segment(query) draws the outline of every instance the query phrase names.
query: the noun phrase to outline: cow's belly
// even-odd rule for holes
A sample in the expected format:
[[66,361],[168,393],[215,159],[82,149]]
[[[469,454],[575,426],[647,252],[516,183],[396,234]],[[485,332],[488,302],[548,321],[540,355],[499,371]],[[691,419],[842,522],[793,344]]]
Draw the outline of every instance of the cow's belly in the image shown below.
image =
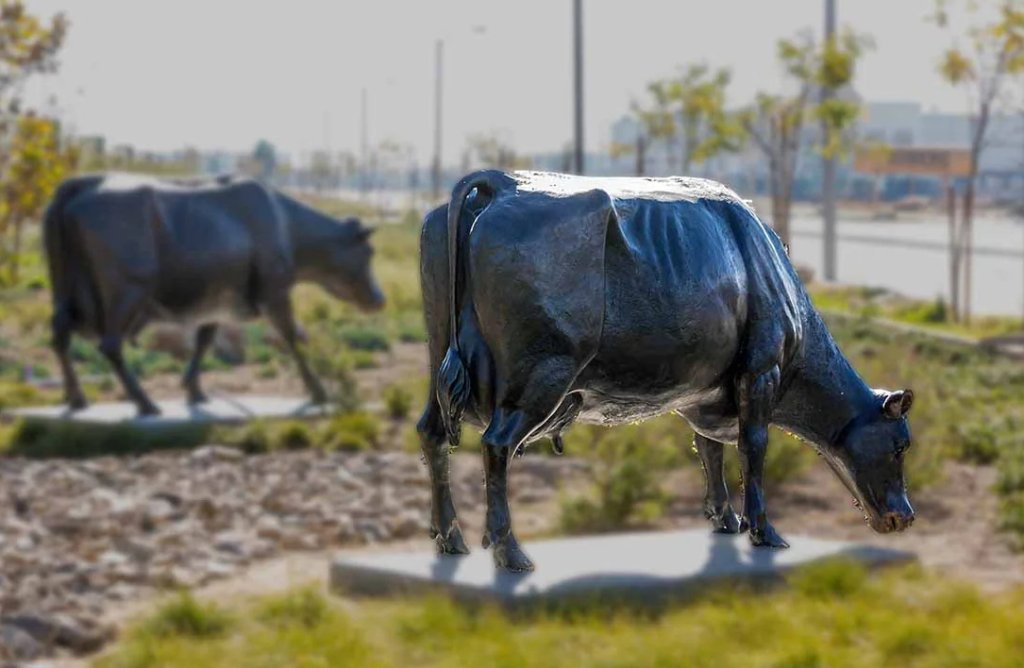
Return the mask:
[[584,422],[611,425],[635,422],[672,412],[682,415],[700,432],[713,438],[729,435],[735,430],[734,383],[733,374],[744,323],[739,315],[743,306],[734,283],[722,280],[715,288],[676,292],[670,290],[652,298],[650,291],[617,291],[618,303],[609,303],[600,346],[597,355],[580,374],[576,388],[582,393],[583,405],[578,419]]
[[183,272],[173,271],[161,276],[159,287],[155,292],[156,310],[160,319],[170,319],[188,324],[249,318],[256,315],[254,302],[249,283],[249,270],[247,262],[239,262],[237,267],[229,260],[215,270],[202,271],[202,267],[194,266]]

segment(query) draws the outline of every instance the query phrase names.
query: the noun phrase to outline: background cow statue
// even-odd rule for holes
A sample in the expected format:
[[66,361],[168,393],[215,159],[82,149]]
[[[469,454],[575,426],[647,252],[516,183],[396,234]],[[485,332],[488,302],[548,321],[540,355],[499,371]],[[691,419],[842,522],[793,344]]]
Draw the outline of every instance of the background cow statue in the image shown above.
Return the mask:
[[[748,532],[754,546],[788,547],[768,520],[762,479],[769,424],[776,424],[800,436],[818,450],[853,495],[876,532],[903,530],[915,519],[904,484],[903,459],[911,440],[906,415],[914,399],[911,392],[870,390],[841,354],[804,290],[778,238],[735,193],[719,183],[700,179],[586,178],[547,173],[484,171],[468,175],[455,187],[449,204],[427,215],[421,237],[421,277],[429,339],[432,388],[418,427],[433,483],[432,532],[441,553],[467,553],[449,488],[447,440],[457,445],[463,419],[483,429],[487,508],[484,545],[492,547],[496,566],[518,572],[534,568],[513,534],[506,489],[509,459],[528,442],[548,437],[560,444],[560,432],[576,420],[613,426],[673,411],[686,419],[697,433],[695,444],[706,476],[705,512],[717,532]],[[722,443],[737,443],[744,485],[742,514],[733,511],[723,475]]]
[[382,307],[384,299],[371,270],[370,231],[354,219],[337,221],[253,180],[228,178],[181,182],[115,174],[76,177],[61,184],[44,218],[44,237],[53,293],[53,345],[62,369],[66,399],[72,410],[87,405],[68,354],[72,332],[100,339],[99,347],[143,416],[159,412],[125,364],[121,345],[153,320],[171,321],[196,327],[195,350],[183,379],[190,403],[205,401],[199,382],[201,359],[215,338],[217,322],[225,318],[250,318],[265,313],[296,360],[304,382],[315,403],[327,400],[321,384],[311,372],[299,348],[299,331],[292,313],[290,290],[297,281],[317,282],[337,298],[348,300],[369,311]]

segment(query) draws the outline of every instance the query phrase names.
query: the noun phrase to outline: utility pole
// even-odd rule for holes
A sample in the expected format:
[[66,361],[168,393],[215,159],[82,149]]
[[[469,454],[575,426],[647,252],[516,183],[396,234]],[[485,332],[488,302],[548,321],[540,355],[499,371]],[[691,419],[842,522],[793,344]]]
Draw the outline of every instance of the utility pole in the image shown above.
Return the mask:
[[584,158],[583,97],[583,67],[582,0],[573,0],[574,22],[574,133],[575,140],[574,157],[574,169],[577,174],[583,174],[585,169]]
[[[837,281],[836,250],[836,161],[834,155],[829,154],[823,157],[822,207],[823,213],[823,239],[824,257],[823,261],[824,277],[826,281]],[[825,42],[826,48],[831,48],[835,38],[835,23],[836,15],[835,0],[825,0]],[[825,103],[834,96],[835,91],[828,87],[823,87],[821,91],[821,102]],[[822,125],[823,137],[827,132],[827,124],[823,121]]]
[[435,201],[440,200],[441,194],[442,164],[441,160],[442,130],[442,96],[443,74],[443,49],[444,43],[442,39],[437,39],[435,54],[435,121],[434,144],[434,153],[432,167],[432,194]]
[[369,140],[367,136],[367,88],[362,86],[361,113],[359,124],[359,131],[361,139],[361,144],[359,150],[359,162],[363,168],[359,170],[359,182],[362,192],[362,200],[366,201],[367,197],[367,193],[370,189],[370,149]]

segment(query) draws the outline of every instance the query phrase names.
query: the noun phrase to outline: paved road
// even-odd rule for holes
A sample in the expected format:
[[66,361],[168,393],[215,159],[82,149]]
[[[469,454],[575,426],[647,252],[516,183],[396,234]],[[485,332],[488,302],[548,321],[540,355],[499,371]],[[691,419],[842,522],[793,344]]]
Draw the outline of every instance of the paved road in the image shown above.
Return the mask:
[[[838,279],[841,283],[885,287],[914,298],[931,299],[942,296],[949,301],[949,276],[948,227],[938,217],[934,220],[908,222],[889,221],[880,222],[839,221]],[[974,245],[977,251],[974,260],[973,313],[978,314],[1019,315],[1024,313],[1024,225],[1010,219],[979,218],[975,223]],[[794,222],[791,252],[794,261],[813,268],[817,278],[822,277],[821,217],[809,214],[798,214]],[[927,244],[928,248],[914,248],[913,244]]]

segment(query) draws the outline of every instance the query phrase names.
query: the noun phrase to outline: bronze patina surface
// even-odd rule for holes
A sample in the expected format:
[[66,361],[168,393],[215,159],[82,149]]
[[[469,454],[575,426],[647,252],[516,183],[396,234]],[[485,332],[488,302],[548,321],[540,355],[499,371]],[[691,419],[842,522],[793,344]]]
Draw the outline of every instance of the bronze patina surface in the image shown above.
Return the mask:
[[[548,437],[560,447],[560,432],[575,420],[613,425],[673,412],[686,419],[698,435],[695,444],[706,475],[705,511],[716,532],[748,532],[754,546],[787,547],[768,519],[762,476],[770,424],[799,435],[817,449],[853,494],[876,532],[906,529],[915,518],[904,484],[903,459],[911,440],[906,414],[913,400],[912,392],[872,390],[864,383],[839,350],[810,301],[778,237],[728,187],[702,179],[587,178],[548,173],[483,171],[468,175],[455,187],[450,202],[427,215],[421,238],[421,277],[429,340],[432,387],[419,429],[433,484],[432,528],[440,553],[467,553],[448,486],[448,442],[456,445],[463,420],[482,429],[487,495],[485,540],[499,567],[516,571],[534,568],[513,534],[506,492],[507,468],[512,456],[529,442]],[[744,483],[742,513],[734,513],[723,476],[722,444],[737,443]]]

